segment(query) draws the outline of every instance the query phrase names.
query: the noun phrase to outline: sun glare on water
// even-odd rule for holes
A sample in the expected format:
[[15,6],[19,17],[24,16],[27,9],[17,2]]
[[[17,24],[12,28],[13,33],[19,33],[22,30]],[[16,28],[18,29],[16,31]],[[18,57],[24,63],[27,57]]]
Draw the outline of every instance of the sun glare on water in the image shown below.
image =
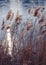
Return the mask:
[[11,35],[10,30],[9,28],[6,32],[8,33],[6,33],[8,45],[8,54],[11,55],[12,55],[12,49],[13,45],[11,39]]

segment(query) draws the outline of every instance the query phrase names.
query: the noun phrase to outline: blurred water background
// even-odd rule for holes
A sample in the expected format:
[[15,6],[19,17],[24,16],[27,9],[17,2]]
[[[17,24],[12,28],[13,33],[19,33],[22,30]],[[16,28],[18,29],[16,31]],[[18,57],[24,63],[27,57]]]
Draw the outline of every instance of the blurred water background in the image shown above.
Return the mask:
[[0,0],[0,40],[3,40],[5,36],[5,30],[1,30],[2,25],[2,21],[4,17],[5,18],[7,14],[7,13],[11,8],[14,12],[16,16],[17,9],[18,10],[19,9],[23,16],[24,15],[25,16],[24,21],[27,16],[27,9],[33,7],[41,6],[45,6],[46,4],[46,0]]

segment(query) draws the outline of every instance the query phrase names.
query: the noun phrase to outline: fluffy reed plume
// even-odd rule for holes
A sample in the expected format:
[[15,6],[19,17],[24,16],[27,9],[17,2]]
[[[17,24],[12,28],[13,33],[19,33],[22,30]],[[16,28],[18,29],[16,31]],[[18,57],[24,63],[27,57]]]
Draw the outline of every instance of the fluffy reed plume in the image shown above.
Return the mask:
[[28,20],[25,26],[27,27],[27,30],[31,30],[30,29],[33,25],[32,21]]
[[12,20],[14,16],[14,14],[12,10],[9,10],[9,11],[6,17],[6,21],[7,20],[13,21]]
[[2,26],[1,30],[3,30],[5,27],[5,22],[3,18]]
[[34,15],[35,9],[32,8],[28,10],[28,14],[35,16]]
[[22,15],[18,14],[20,13],[18,11],[15,19],[16,26],[17,25],[18,25],[22,19]]

